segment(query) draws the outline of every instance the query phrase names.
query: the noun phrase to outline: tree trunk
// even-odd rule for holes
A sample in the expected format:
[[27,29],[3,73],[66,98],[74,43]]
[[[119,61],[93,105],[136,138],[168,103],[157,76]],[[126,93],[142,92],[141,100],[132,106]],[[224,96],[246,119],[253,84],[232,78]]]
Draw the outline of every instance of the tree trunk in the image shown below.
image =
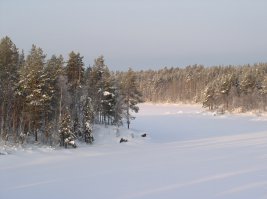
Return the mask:
[[61,122],[62,117],[61,119],[62,115],[62,86],[60,89],[60,96],[59,109],[59,122]]
[[35,142],[39,141],[38,140],[37,130],[35,130],[35,126],[34,124],[35,137]]
[[17,140],[17,131],[18,127],[17,129],[17,122],[18,124],[17,119],[18,121],[17,116],[17,108],[15,108],[16,106],[14,103],[13,117],[13,127],[14,141],[15,143]]
[[130,123],[129,118],[127,121],[127,126],[129,130]]

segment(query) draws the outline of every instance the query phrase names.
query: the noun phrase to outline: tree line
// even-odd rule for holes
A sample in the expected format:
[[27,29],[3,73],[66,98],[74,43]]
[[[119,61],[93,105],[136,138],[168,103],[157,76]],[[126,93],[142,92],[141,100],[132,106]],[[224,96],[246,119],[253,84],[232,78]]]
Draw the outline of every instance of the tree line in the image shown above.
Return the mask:
[[252,65],[232,66],[222,66],[206,67],[199,65],[188,66],[184,68],[166,68],[158,70],[138,71],[136,72],[138,87],[143,95],[144,101],[157,102],[173,102],[177,103],[181,102],[186,103],[201,103],[210,110],[216,110],[221,112],[228,111],[237,111],[244,112],[254,110],[265,111],[267,103],[266,97],[267,91],[267,63],[260,63]]
[[129,129],[131,119],[135,119],[130,112],[138,112],[139,109],[137,104],[142,101],[141,94],[137,88],[137,83],[136,74],[130,68],[127,72],[121,73],[111,72],[106,64],[103,56],[96,58],[92,67],[85,67],[83,61],[83,56],[72,51],[69,55],[68,60],[65,61],[61,55],[58,56],[54,55],[48,59],[41,48],[34,45],[26,57],[23,51],[20,52],[16,46],[9,37],[3,37],[0,42],[0,136],[3,141],[8,142],[21,143],[33,141],[51,145],[59,144],[66,147],[69,145],[76,147],[74,140],[78,139],[87,143],[93,143],[93,126],[95,123],[108,125],[121,125],[125,120]]
[[85,67],[80,53],[71,52],[65,61],[61,55],[47,58],[42,49],[33,45],[26,57],[23,51],[19,52],[16,46],[9,37],[3,37],[0,42],[0,138],[5,141],[22,143],[32,141],[40,142],[46,144],[55,144],[60,143],[61,146],[74,145],[74,139],[82,140],[88,143],[92,143],[94,139],[92,130],[95,123],[109,125],[121,125],[126,122],[128,129],[133,118],[131,112],[139,110],[137,104],[143,101],[149,102],[202,103],[203,107],[220,112],[238,110],[243,112],[253,110],[265,111],[267,103],[266,97],[267,91],[267,63],[260,63],[252,65],[234,66],[223,66],[205,67],[201,65],[188,66],[184,68],[165,68],[158,70],[134,71],[130,69],[126,72],[111,72],[106,64],[103,56],[96,58],[92,67]]

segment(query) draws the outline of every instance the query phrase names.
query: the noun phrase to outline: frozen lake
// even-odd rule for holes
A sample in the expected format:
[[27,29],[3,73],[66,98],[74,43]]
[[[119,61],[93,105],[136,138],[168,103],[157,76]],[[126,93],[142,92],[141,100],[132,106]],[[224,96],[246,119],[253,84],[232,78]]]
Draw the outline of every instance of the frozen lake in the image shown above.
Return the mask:
[[267,117],[257,117],[253,114],[235,115],[215,115],[214,113],[208,112],[201,108],[201,105],[187,105],[165,104],[140,104],[140,111],[137,115],[137,119],[133,121],[132,128],[144,131],[150,132],[154,142],[162,142],[179,141],[213,137],[224,135],[234,135],[257,132],[267,131]]
[[[258,117],[251,115],[216,115],[203,111],[199,105],[162,105],[142,104],[140,112],[132,123],[130,131],[124,129],[120,129],[121,136],[130,139],[128,143],[118,144],[119,138],[113,128],[95,127],[96,143],[91,146],[81,145],[76,149],[51,149],[47,147],[34,147],[18,148],[16,152],[14,149],[11,155],[0,155],[0,199],[63,198],[67,199],[80,198],[107,199],[105,198],[120,199],[132,198],[137,199],[175,199],[179,198],[188,199],[202,198],[209,199],[236,199],[267,198],[267,122],[266,117]],[[140,136],[144,132],[148,133],[148,137],[144,138]],[[134,133],[134,138],[130,137]]]

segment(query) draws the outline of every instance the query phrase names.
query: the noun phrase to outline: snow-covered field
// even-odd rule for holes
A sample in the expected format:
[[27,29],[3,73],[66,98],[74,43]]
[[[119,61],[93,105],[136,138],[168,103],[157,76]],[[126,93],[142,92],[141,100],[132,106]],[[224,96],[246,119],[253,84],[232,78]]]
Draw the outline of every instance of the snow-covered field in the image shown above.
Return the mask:
[[[93,146],[81,145],[76,149],[54,149],[47,147],[29,146],[25,148],[1,148],[2,152],[10,150],[11,154],[7,155],[0,155],[0,199],[64,198],[121,199],[128,198],[175,199],[198,198],[213,199],[217,198],[254,199],[267,198],[267,117],[260,117],[252,115],[216,115],[203,111],[199,105],[163,105],[141,104],[140,112],[131,126],[132,130],[120,129],[120,136],[128,139],[130,142],[119,144],[115,129],[96,126],[96,142]],[[139,135],[146,132],[149,137],[143,138]]]

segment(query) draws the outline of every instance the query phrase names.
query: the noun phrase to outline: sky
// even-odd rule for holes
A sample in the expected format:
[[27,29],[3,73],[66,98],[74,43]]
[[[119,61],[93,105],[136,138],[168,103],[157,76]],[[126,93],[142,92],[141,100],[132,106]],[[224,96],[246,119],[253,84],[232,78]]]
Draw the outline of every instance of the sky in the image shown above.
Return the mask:
[[126,70],[130,67],[136,70],[157,69],[165,67],[182,67],[194,64],[202,64],[206,66],[234,64],[232,65],[251,64],[261,62],[267,62],[267,0],[261,0],[22,0],[0,0],[0,37],[9,36],[19,49],[24,49],[25,53],[29,53],[32,43],[42,48],[49,58],[53,54],[62,54],[66,60],[71,51],[79,52],[84,58],[85,66],[93,65],[94,59],[103,54],[106,62],[111,70]]

